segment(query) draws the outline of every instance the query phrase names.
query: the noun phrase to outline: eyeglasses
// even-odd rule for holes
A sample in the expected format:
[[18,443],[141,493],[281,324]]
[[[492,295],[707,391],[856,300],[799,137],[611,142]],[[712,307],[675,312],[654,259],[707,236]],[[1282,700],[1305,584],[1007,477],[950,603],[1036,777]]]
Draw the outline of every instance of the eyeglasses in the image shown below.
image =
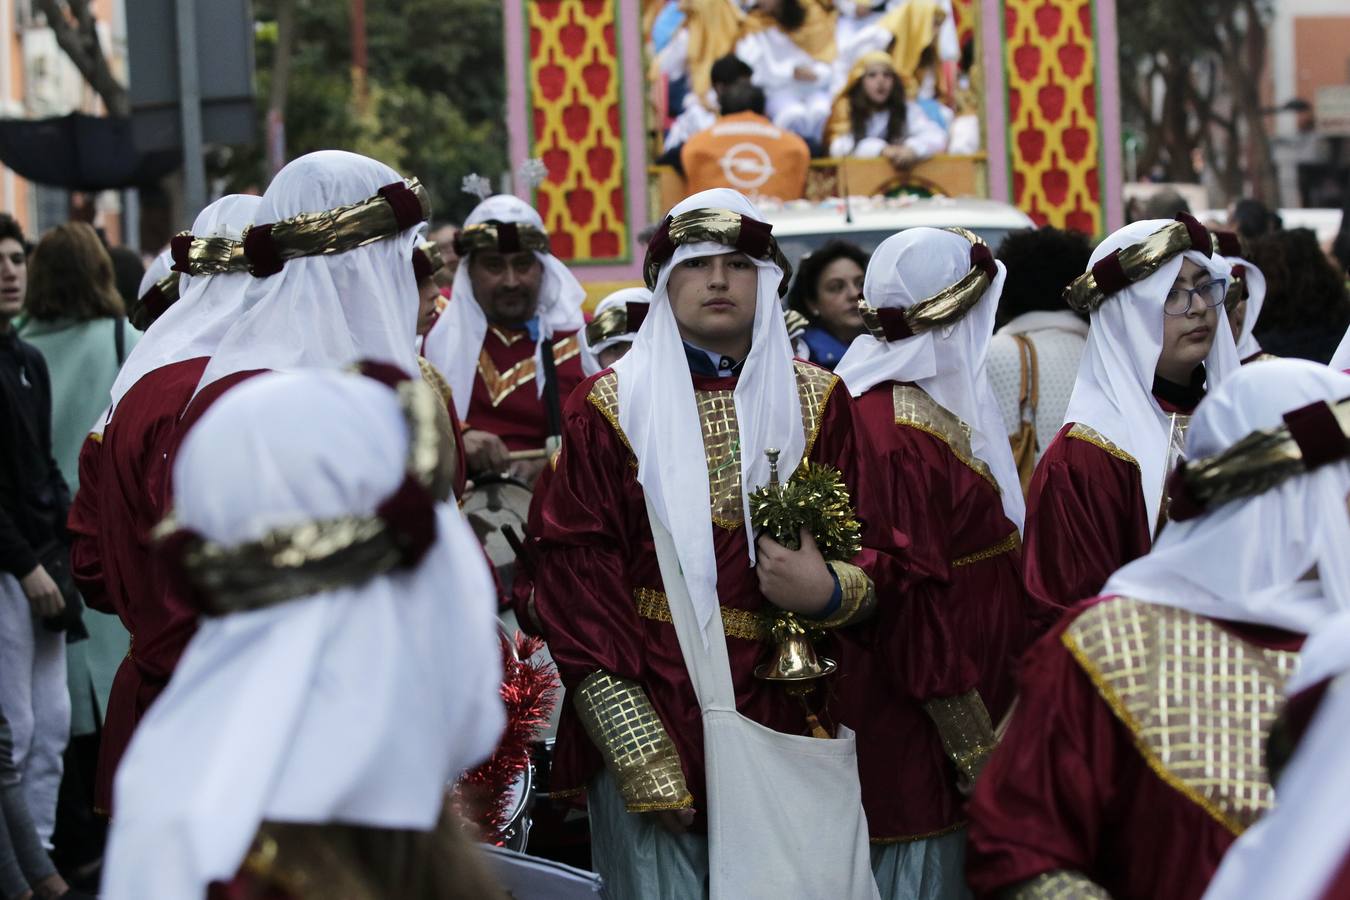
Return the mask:
[[1226,300],[1228,285],[1224,280],[1213,280],[1191,288],[1174,287],[1169,291],[1163,305],[1164,315],[1179,317],[1189,314],[1197,297],[1206,307],[1213,308],[1222,304]]

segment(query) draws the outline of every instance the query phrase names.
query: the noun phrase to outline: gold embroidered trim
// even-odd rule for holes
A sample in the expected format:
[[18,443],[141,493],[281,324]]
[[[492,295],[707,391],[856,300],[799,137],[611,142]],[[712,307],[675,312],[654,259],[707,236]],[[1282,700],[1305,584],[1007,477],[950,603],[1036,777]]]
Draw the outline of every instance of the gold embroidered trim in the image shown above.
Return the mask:
[[968,555],[957,558],[950,563],[952,568],[968,566],[985,560],[994,558],[1018,550],[1021,545],[1020,533],[1015,530],[1004,539],[995,545]]
[[1067,870],[1055,870],[1038,876],[1013,887],[1003,895],[1008,900],[1111,900],[1111,895],[1080,872]]
[[[519,387],[534,380],[536,373],[536,361],[533,355],[520,361],[504,372],[498,371],[487,350],[483,347],[480,351],[478,363],[478,373],[487,390],[491,404],[494,408],[498,406]],[[580,351],[580,345],[578,337],[574,334],[554,344],[553,351],[555,364],[560,365],[578,355]]]
[[103,434],[100,432],[91,432],[87,435],[87,439],[91,440],[95,443],[101,444],[103,439]]
[[1126,462],[1138,467],[1138,462],[1133,457],[1118,446],[1104,437],[1101,433],[1090,427],[1081,423],[1075,423],[1067,433],[1067,437],[1072,438],[1086,442]]
[[[709,504],[712,521],[716,526],[729,530],[739,530],[744,524],[738,423],[736,417],[733,391],[696,391],[696,401],[699,414],[709,477]],[[798,362],[795,366],[805,438],[803,461],[813,452],[833,388],[839,379],[831,373],[811,364]],[[632,447],[619,425],[617,383],[617,373],[608,372],[593,383],[587,400],[607,419],[631,453]]]
[[939,404],[929,395],[916,385],[896,384],[893,389],[895,425],[911,427],[929,434],[945,443],[957,458],[998,491],[999,486],[986,463],[974,456],[972,446],[972,428]]
[[1131,733],[1138,750],[1158,777],[1192,801],[1232,833],[1240,834],[1271,806],[1273,794],[1263,761],[1265,742],[1283,701],[1282,688],[1297,664],[1298,653],[1264,649],[1241,640],[1208,620],[1191,613],[1119,597],[1089,608],[1064,633],[1061,639],[1111,709]]
[[574,704],[585,730],[603,757],[619,788],[627,809],[632,812],[687,808],[693,801],[685,780],[676,748],[645,692],[639,684],[598,670],[583,680],[574,693]]
[[963,820],[952,825],[926,833],[911,835],[879,837],[870,838],[869,843],[875,845],[884,845],[906,843],[911,843],[947,835],[965,828],[968,823]]
[[995,748],[997,740],[989,712],[975,689],[960,695],[930,699],[923,704],[925,710],[936,726],[945,751],[955,764],[965,784],[973,784]]
[[[419,368],[423,381],[429,385],[443,401],[434,416],[436,429],[441,434],[446,446],[453,448],[455,444],[455,426],[452,418],[455,409],[452,389],[442,373],[426,357],[418,356]],[[445,488],[448,492],[457,474],[456,470],[459,462],[457,453],[450,452],[445,455],[442,474],[445,479]]]
[[839,561],[830,561],[829,565],[840,582],[842,597],[840,607],[832,616],[820,621],[811,620],[810,625],[822,628],[836,628],[850,625],[870,617],[875,610],[876,602],[875,586],[869,576],[860,568],[850,563]]
[[[723,626],[726,636],[767,643],[771,637],[772,618],[764,614],[733,608],[721,607]],[[639,588],[634,593],[639,615],[646,619],[673,624],[667,597],[663,592],[649,588]]]

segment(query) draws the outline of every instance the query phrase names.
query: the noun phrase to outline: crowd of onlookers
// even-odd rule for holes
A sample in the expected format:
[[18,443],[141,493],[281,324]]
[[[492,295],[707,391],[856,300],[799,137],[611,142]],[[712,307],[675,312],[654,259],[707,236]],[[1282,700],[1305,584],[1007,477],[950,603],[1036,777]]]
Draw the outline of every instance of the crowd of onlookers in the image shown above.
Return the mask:
[[84,897],[68,884],[96,885],[105,827],[93,808],[92,793],[99,732],[115,668],[128,652],[128,635],[115,617],[85,612],[71,576],[66,521],[71,496],[78,485],[77,453],[106,407],[110,386],[139,333],[126,324],[125,309],[138,295],[143,267],[139,255],[124,248],[109,248],[95,228],[78,221],[53,228],[31,247],[15,219],[0,213],[0,490],[0,898]]
[[757,195],[789,199],[799,196],[810,156],[882,157],[901,170],[941,152],[974,153],[980,149],[980,130],[969,79],[972,46],[960,46],[950,0],[860,0],[828,4],[815,0],[653,0],[644,4],[647,45],[652,63],[648,77],[663,136],[664,161],[686,172],[691,192],[716,183],[750,190]]

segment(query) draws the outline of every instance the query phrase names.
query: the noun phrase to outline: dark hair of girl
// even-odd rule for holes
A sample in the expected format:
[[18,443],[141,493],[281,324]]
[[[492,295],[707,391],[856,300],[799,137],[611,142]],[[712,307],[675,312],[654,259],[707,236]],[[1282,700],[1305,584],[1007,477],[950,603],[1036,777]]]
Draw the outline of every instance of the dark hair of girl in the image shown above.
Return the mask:
[[[784,31],[793,32],[804,24],[806,17],[806,11],[802,4],[802,0],[783,0],[775,17]],[[807,2],[814,2],[814,0],[807,0]]]
[[865,273],[870,256],[855,244],[840,240],[832,240],[803,258],[799,264],[787,298],[788,307],[798,312],[814,323],[816,318],[807,303],[816,299],[820,279],[826,268],[840,258],[852,259]]
[[865,92],[864,79],[860,77],[849,93],[850,129],[855,142],[863,140],[866,135],[867,123],[873,113],[884,110],[890,113],[884,137],[887,144],[897,144],[906,134],[907,109],[904,85],[898,76],[893,76],[892,90],[880,110],[873,108]]

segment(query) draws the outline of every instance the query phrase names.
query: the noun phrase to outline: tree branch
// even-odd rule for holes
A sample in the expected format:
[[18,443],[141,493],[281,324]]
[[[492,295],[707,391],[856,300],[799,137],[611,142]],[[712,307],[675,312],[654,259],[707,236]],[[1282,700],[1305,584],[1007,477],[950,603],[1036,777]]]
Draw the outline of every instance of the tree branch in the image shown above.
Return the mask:
[[64,0],[64,7],[61,0],[35,0],[37,6],[43,14],[59,46],[102,100],[112,116],[127,116],[130,112],[129,98],[126,89],[113,74],[98,37],[97,26],[90,7],[90,0]]

